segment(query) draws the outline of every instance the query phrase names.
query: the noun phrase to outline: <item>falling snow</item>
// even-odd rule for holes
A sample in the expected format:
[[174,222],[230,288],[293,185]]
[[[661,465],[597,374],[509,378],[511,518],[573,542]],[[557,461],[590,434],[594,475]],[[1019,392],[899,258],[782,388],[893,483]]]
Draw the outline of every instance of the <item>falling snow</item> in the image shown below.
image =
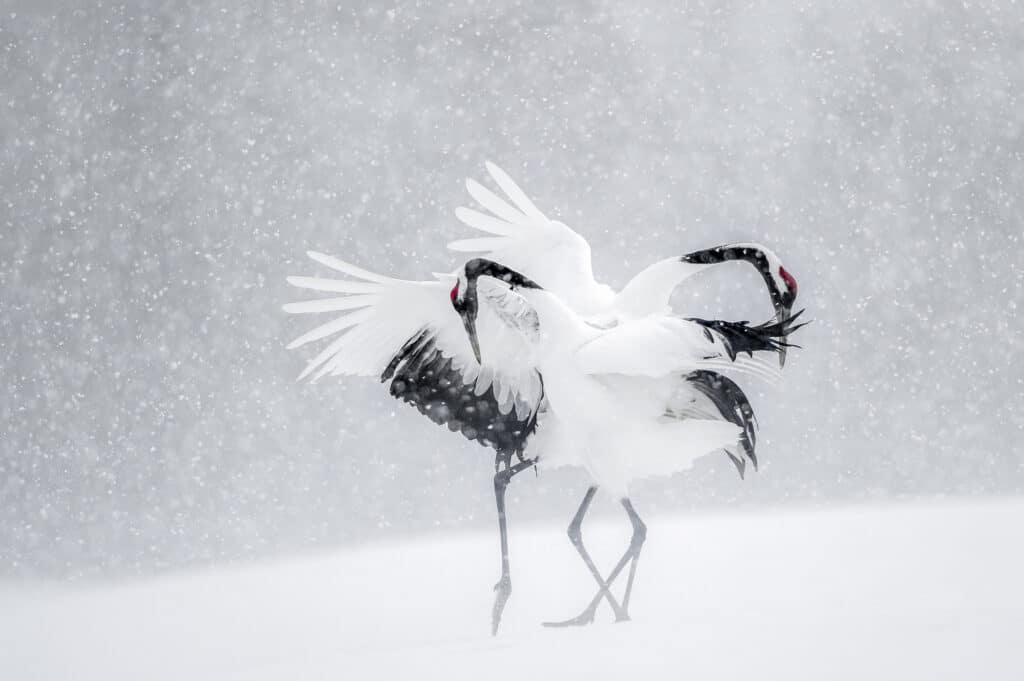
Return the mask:
[[[1024,340],[1024,10],[1019,3],[656,3],[454,4],[253,3],[248,9],[147,1],[83,8],[15,0],[0,7],[0,576],[11,578],[119,578],[451,531],[493,529],[492,454],[423,418],[370,379],[295,383],[304,358],[283,348],[304,328],[280,308],[295,297],[284,276],[302,272],[309,247],[396,277],[421,278],[459,265],[444,244],[467,234],[452,212],[467,201],[463,179],[482,176],[486,158],[502,164],[546,213],[573,226],[592,243],[597,278],[617,288],[652,261],[733,240],[761,241],[774,249],[798,281],[808,325],[779,385],[748,388],[760,424],[760,472],[740,484],[725,457],[711,458],[686,475],[639,485],[634,502],[648,514],[923,498],[1019,495],[1024,491]],[[772,314],[755,274],[738,265],[718,269],[676,295],[675,306],[689,315],[762,321]],[[567,523],[587,481],[579,471],[519,475],[509,492],[511,525]]]

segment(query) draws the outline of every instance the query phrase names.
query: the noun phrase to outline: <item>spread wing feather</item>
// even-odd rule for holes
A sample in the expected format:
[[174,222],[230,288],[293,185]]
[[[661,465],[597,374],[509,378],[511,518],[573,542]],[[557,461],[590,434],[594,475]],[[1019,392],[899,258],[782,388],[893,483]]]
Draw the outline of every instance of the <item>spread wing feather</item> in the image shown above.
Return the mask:
[[594,281],[590,247],[585,239],[565,224],[546,217],[507,174],[489,161],[486,166],[491,177],[505,195],[501,197],[477,182],[467,179],[467,191],[490,215],[473,209],[461,207],[456,210],[456,217],[466,225],[482,232],[487,236],[457,240],[450,243],[449,248],[455,252],[476,254],[511,268],[536,281],[582,313],[589,314],[597,301],[607,304],[613,297],[612,291]]
[[284,311],[295,314],[341,313],[295,339],[288,347],[293,348],[324,339],[331,340],[307,365],[300,377],[316,380],[325,376],[348,375],[378,376],[388,384],[392,395],[409,403],[434,420],[488,446],[520,449],[535,426],[535,416],[543,398],[542,386],[524,339],[513,333],[497,333],[486,340],[495,349],[482,366],[476,362],[461,320],[450,304],[449,291],[456,281],[454,275],[440,275],[437,281],[409,281],[382,276],[325,254],[309,253],[312,260],[350,277],[344,280],[315,277],[289,277],[289,283],[303,289],[344,295],[286,304]]

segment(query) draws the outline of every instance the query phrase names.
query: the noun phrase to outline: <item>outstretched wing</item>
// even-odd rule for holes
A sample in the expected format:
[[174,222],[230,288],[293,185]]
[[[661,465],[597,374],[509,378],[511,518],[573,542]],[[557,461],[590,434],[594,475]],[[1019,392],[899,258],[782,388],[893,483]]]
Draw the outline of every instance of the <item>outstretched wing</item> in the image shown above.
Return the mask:
[[467,225],[483,232],[485,236],[454,241],[448,245],[452,251],[474,254],[500,263],[525,275],[564,300],[572,308],[584,315],[600,311],[615,297],[610,289],[597,283],[594,279],[589,245],[583,237],[563,223],[546,217],[506,173],[488,161],[486,166],[492,178],[508,199],[504,199],[471,178],[465,183],[470,194],[486,212],[464,207],[456,208],[456,217]]
[[505,334],[488,340],[499,350],[481,365],[476,362],[458,314],[451,307],[449,292],[456,280],[442,275],[438,281],[407,281],[379,275],[326,255],[312,252],[308,255],[315,261],[349,277],[345,279],[310,277],[289,277],[288,282],[300,288],[341,295],[285,305],[284,310],[290,313],[342,313],[291,342],[289,350],[318,340],[331,340],[309,363],[299,378],[344,375],[379,376],[393,396],[415,406],[421,413],[474,441],[504,451],[521,451],[536,425],[536,415],[543,397],[541,383],[524,340],[516,334]]

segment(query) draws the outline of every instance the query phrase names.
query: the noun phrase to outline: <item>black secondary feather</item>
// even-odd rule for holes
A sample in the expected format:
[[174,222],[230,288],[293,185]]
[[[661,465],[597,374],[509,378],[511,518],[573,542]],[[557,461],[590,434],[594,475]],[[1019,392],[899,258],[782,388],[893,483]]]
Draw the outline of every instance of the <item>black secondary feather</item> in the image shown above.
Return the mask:
[[523,456],[529,437],[535,432],[537,425],[537,410],[520,420],[514,407],[506,414],[502,414],[492,386],[478,396],[475,391],[475,382],[465,383],[462,374],[453,368],[451,359],[444,357],[436,345],[433,334],[428,328],[408,340],[381,374],[381,382],[390,381],[389,391],[392,396],[411,405],[434,422],[496,451],[500,454]]

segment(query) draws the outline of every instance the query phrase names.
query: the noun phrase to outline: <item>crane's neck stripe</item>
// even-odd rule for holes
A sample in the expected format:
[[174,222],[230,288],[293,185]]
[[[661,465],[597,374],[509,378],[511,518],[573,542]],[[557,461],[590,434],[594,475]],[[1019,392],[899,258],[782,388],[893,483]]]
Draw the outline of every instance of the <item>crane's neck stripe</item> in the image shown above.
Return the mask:
[[740,260],[748,262],[755,266],[767,285],[773,304],[777,307],[783,304],[788,305],[792,303],[791,295],[780,290],[779,285],[775,279],[771,262],[765,251],[753,244],[733,244],[720,246],[690,253],[681,257],[680,261],[695,264],[717,264],[734,260]]
[[721,246],[688,254],[681,257],[681,261],[697,264],[717,264],[732,260],[743,260],[751,263],[764,275],[770,274],[770,267],[768,259],[760,249],[747,246]]

